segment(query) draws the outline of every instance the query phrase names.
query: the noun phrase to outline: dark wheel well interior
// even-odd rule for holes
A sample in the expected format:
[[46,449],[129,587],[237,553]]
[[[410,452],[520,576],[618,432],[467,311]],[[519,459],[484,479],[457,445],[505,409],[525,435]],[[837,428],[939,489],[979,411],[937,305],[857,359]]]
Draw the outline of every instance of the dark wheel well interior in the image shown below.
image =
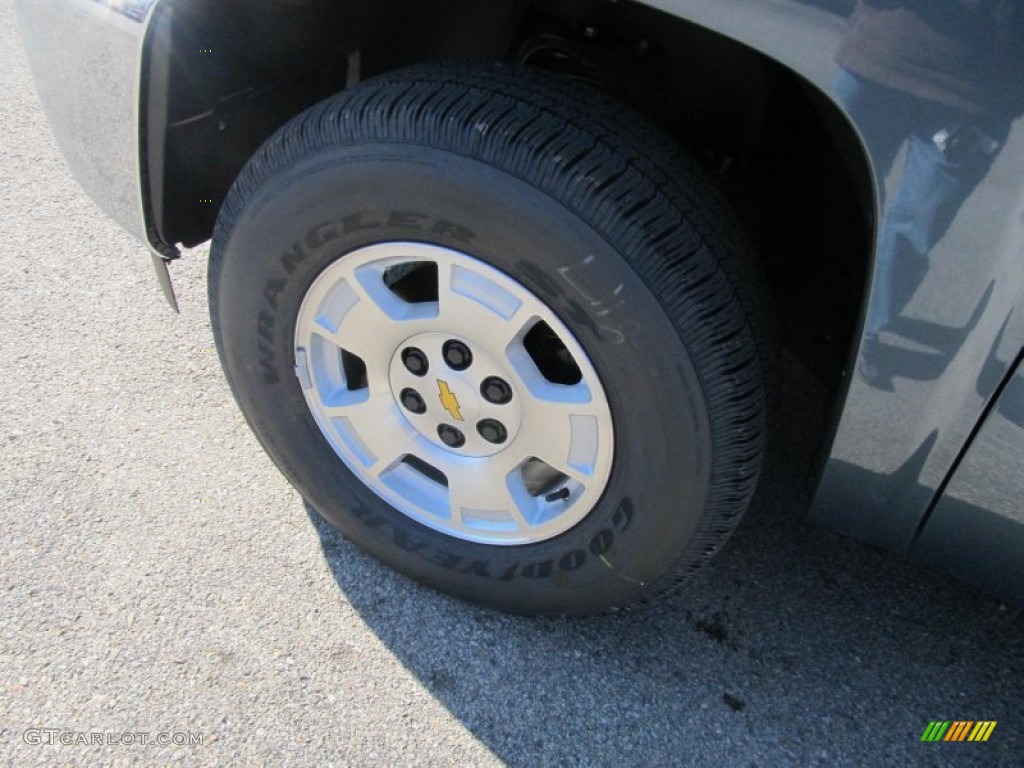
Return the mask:
[[870,173],[854,133],[827,97],[787,69],[739,43],[646,6],[597,0],[425,0],[414,4],[396,0],[179,0],[157,7],[147,42],[148,75],[144,94],[143,161],[150,233],[155,242],[192,246],[209,239],[219,207],[237,173],[259,145],[292,116],[346,86],[397,67],[446,58],[511,58],[613,93],[667,131],[715,176],[752,236],[772,286],[783,343],[838,396],[853,346],[870,262],[872,191]]

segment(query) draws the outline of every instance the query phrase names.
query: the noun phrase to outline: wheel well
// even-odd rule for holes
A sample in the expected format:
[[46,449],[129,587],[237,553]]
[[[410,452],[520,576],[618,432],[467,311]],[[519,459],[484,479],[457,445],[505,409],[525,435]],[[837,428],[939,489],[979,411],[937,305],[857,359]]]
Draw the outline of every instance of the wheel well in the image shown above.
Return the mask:
[[610,91],[659,125],[688,149],[718,180],[754,239],[772,285],[784,343],[837,392],[853,343],[865,291],[870,252],[872,196],[870,171],[854,133],[832,102],[798,75],[753,50],[703,28],[640,4],[597,0],[425,0],[412,4],[399,0],[264,2],[260,0],[178,0],[157,5],[147,40],[142,139],[145,200],[153,242],[193,246],[209,238],[221,202],[244,163],[277,128],[310,105],[362,79],[409,64],[448,58],[513,58]]
[[490,0],[485,5],[471,0],[345,0],[176,0],[156,5],[146,39],[142,134],[143,190],[152,240],[163,245],[195,245],[210,238],[217,211],[235,177],[257,148],[286,121],[308,107],[362,79],[408,64],[446,57],[502,57],[514,35],[521,0]]

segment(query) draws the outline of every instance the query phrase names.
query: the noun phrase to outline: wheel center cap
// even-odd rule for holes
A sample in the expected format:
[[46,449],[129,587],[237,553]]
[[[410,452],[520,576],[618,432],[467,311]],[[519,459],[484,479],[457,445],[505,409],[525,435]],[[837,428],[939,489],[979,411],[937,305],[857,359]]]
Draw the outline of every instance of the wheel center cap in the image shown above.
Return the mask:
[[458,335],[438,333],[426,333],[411,337],[399,347],[391,361],[389,373],[392,394],[405,418],[425,439],[456,454],[469,457],[485,457],[498,453],[512,442],[519,430],[522,416],[520,401],[506,366],[484,346]]

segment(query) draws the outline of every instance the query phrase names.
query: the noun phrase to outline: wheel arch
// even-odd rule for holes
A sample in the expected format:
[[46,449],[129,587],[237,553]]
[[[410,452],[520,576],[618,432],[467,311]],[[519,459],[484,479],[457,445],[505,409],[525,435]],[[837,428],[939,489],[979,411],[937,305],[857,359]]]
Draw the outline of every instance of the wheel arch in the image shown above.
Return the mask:
[[348,0],[341,3],[313,0],[162,0],[153,11],[143,51],[141,109],[142,196],[151,222],[151,236],[164,246],[193,246],[210,238],[219,206],[244,164],[274,131],[302,110],[357,81],[401,66],[442,57],[501,57],[513,32],[514,9],[522,0],[495,0],[484,6],[468,0],[425,0],[408,10],[401,0]]

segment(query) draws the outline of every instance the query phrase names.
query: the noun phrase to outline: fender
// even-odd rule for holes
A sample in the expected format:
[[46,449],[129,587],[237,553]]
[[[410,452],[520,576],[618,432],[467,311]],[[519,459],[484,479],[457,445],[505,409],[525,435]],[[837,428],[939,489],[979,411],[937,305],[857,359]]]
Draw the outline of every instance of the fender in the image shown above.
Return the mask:
[[[160,241],[151,227],[150,206],[142,194],[143,158],[141,135],[144,40],[156,0],[60,0],[18,0],[16,10],[28,58],[42,105],[67,163],[80,186],[108,216],[149,247],[158,280],[166,299],[177,312],[177,305],[166,262],[179,256],[177,249]],[[90,71],[104,73],[102,78],[85,76],[83,62],[90,62]]]

